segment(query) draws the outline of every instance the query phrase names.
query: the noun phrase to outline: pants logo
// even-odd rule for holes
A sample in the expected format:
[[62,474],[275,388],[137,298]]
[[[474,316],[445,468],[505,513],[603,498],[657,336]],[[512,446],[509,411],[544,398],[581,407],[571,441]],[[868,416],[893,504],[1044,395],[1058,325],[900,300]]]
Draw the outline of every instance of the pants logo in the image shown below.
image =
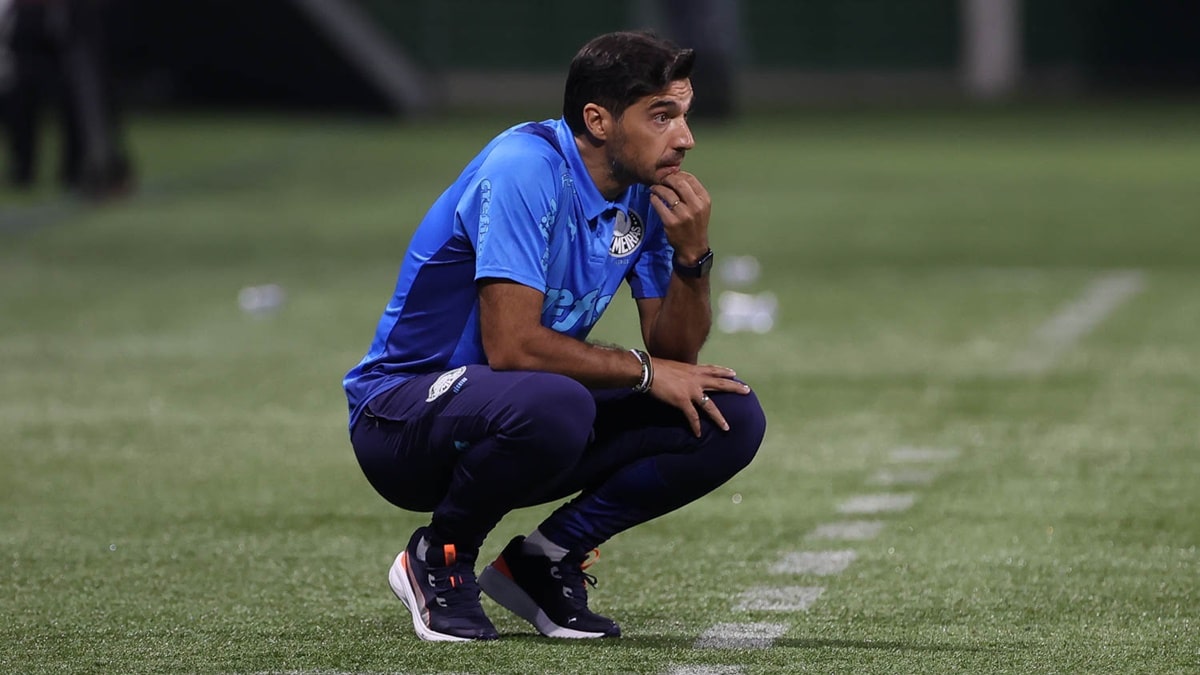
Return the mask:
[[452,385],[466,372],[466,365],[450,371],[446,372],[439,376],[436,380],[430,387],[426,401],[430,403],[451,389]]

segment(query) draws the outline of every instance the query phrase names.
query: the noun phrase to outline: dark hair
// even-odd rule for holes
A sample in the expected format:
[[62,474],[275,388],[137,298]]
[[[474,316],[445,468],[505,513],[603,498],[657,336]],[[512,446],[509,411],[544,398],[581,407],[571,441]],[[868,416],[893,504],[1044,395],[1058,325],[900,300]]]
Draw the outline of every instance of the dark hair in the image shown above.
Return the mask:
[[682,48],[649,32],[613,32],[596,37],[583,46],[572,60],[565,88],[563,110],[564,119],[575,134],[584,133],[583,108],[587,103],[597,103],[618,118],[628,107],[642,97],[661,91],[674,81],[689,78],[694,60],[694,50]]

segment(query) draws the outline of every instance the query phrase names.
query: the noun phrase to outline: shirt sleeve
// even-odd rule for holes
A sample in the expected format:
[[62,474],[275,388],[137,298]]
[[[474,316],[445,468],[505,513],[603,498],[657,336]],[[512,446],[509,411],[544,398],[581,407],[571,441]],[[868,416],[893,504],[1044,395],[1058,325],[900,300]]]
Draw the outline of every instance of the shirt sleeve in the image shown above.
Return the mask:
[[459,204],[458,213],[476,249],[475,279],[492,278],[508,279],[545,293],[546,285],[550,230],[557,216],[560,184],[553,162],[528,144],[513,142],[509,148],[498,148],[485,160]]
[[649,198],[640,201],[638,208],[646,225],[646,235],[645,242],[626,278],[635,299],[665,297],[672,272],[673,247],[668,243],[662,223],[656,212],[649,205]]

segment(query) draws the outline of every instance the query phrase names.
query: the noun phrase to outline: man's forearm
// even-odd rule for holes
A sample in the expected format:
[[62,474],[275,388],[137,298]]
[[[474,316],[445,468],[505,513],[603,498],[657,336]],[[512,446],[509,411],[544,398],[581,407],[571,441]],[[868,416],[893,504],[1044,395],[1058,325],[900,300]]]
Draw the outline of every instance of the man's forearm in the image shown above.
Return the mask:
[[710,295],[710,285],[708,277],[685,280],[673,274],[667,293],[653,322],[647,341],[648,350],[653,356],[695,364],[698,360],[699,352],[710,331],[712,319]]
[[596,388],[610,388],[631,387],[641,382],[642,370],[640,362],[628,349],[591,344],[559,333],[548,328],[540,327],[502,358],[489,355],[489,365],[497,370],[528,370],[558,373],[572,378],[589,387]]

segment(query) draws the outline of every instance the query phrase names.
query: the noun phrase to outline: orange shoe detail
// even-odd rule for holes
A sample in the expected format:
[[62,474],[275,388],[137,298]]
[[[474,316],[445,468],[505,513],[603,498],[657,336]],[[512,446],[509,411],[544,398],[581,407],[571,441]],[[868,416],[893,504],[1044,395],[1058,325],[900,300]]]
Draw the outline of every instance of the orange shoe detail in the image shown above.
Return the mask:
[[498,556],[490,566],[509,579],[513,579],[513,575],[506,562],[503,556]]

